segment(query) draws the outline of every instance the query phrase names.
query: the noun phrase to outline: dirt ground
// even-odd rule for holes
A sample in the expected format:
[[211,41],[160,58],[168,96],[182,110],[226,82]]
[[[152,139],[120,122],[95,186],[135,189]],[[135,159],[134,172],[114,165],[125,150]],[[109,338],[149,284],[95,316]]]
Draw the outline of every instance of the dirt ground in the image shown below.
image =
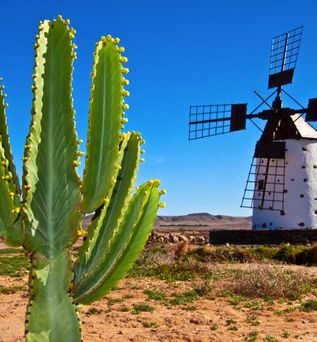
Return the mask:
[[[303,312],[299,310],[288,310],[290,306],[294,307],[300,303],[295,301],[290,303],[275,301],[259,308],[255,301],[250,306],[240,305],[232,305],[227,298],[215,296],[203,296],[190,303],[173,305],[160,300],[149,299],[145,290],[164,293],[167,298],[174,298],[175,294],[192,290],[192,283],[184,281],[170,283],[150,278],[128,278],[121,281],[118,288],[112,291],[109,296],[91,306],[87,306],[81,309],[80,313],[84,341],[104,341],[123,342],[128,341],[141,342],[169,341],[174,342],[181,341],[196,342],[219,341],[223,342],[232,341],[317,341],[317,312]],[[24,341],[24,319],[27,300],[27,292],[23,290],[15,293],[0,295],[0,342],[11,342]],[[18,286],[27,287],[27,274],[22,278],[15,278],[4,276],[0,276],[0,285],[7,287]],[[317,277],[317,267],[310,267],[309,271]],[[140,312],[132,309],[137,307],[149,310],[148,312]]]

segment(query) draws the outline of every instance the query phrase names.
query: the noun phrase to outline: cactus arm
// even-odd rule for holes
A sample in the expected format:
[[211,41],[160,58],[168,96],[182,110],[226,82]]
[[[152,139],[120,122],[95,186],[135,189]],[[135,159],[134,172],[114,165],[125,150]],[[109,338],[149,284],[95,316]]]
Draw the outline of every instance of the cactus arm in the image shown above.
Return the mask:
[[0,201],[0,237],[3,237],[7,244],[14,246],[18,246],[21,245],[24,239],[24,234],[22,229],[21,220],[20,203],[19,194],[11,191],[11,187],[12,177],[9,170],[9,161],[5,159],[5,153],[4,149],[2,145],[2,138],[0,135],[0,194],[1,192]]
[[26,328],[26,342],[58,342],[62,341],[73,342],[77,342],[81,340],[80,335],[80,328],[77,315],[75,310],[75,306],[67,292],[69,288],[72,276],[71,269],[71,257],[69,251],[65,250],[53,258],[48,258],[39,253],[35,254],[32,259],[33,273],[32,277],[31,300],[28,306],[28,310]]
[[77,303],[88,304],[100,298],[108,292],[114,287],[119,279],[122,278],[138,256],[145,244],[153,226],[159,204],[160,193],[158,189],[159,181],[150,181],[140,187],[135,195],[132,199],[125,214],[125,216],[116,234],[110,242],[110,246],[102,261],[96,267],[94,271],[89,274],[78,284],[75,283],[74,292],[74,301]]
[[83,182],[83,210],[88,213],[92,212],[102,205],[105,197],[112,186],[112,180],[115,164],[117,160],[119,152],[118,148],[120,140],[120,131],[122,124],[123,89],[122,82],[122,65],[120,59],[119,49],[114,39],[109,36],[99,41],[94,56],[94,63],[92,75],[92,81],[89,114],[89,124],[86,151],[87,149]]
[[127,207],[128,203],[131,198],[139,162],[140,144],[143,141],[138,133],[132,133],[127,135],[121,145],[120,152],[124,153],[120,169],[114,189],[112,193],[111,200],[108,206],[103,208],[99,216],[92,221],[91,225],[88,229],[88,235],[84,243],[79,252],[79,257],[75,265],[75,277],[76,281],[80,281],[80,279],[100,262],[106,252],[105,250],[109,246],[108,242],[112,239]]
[[52,257],[73,243],[77,236],[78,217],[77,207],[80,200],[79,179],[75,168],[78,163],[77,137],[73,118],[74,114],[71,95],[72,65],[74,57],[73,45],[71,40],[72,35],[67,22],[59,18],[52,22],[45,21],[40,27],[37,43],[37,51],[34,82],[33,116],[25,154],[25,181],[24,185],[25,209],[31,224],[27,226],[26,233],[27,233],[26,248],[32,251],[40,252],[47,256]]
[[20,194],[20,190],[19,181],[13,159],[9,138],[7,126],[6,109],[7,105],[5,102],[5,95],[3,92],[3,86],[0,86],[0,134],[2,138],[2,145],[4,152],[4,157],[8,162],[8,170],[11,174],[10,191],[15,193]]

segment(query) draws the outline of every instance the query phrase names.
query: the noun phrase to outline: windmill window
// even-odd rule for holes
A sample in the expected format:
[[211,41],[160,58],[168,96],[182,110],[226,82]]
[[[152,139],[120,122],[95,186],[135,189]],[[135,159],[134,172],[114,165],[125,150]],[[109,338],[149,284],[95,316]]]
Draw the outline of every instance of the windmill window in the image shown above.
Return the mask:
[[284,210],[281,210],[280,213],[281,216],[284,216],[285,214]]
[[289,191],[286,189],[284,189],[284,193],[287,193]]
[[271,221],[269,225],[272,226],[273,224]]
[[266,228],[267,227],[266,223],[263,223],[262,226],[262,228]]
[[291,181],[295,181],[294,177],[293,179],[292,177]]
[[317,165],[313,165],[313,168],[316,169],[317,167]]
[[303,166],[300,168],[305,169],[306,168],[305,165],[301,165]]
[[288,165],[288,162],[285,162],[285,165]]
[[280,179],[277,179],[278,184],[280,181]]
[[302,181],[307,182],[307,178],[303,178],[305,179]]
[[300,194],[300,197],[303,198],[304,196],[304,194]]
[[305,223],[304,222],[300,222],[299,224],[298,222],[298,226],[303,227],[305,226]]
[[264,190],[264,180],[262,179],[260,180],[258,180],[258,190]]
[[304,151],[306,151],[308,150],[304,147],[302,147],[303,152]]
[[315,210],[314,213],[317,214],[317,210]]

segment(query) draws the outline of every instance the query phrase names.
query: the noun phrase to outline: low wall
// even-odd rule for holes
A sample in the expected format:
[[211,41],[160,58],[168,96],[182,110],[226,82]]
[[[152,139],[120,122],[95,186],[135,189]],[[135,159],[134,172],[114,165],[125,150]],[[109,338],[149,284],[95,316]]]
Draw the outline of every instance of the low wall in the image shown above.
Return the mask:
[[311,244],[317,242],[317,229],[309,230],[305,230],[300,230],[231,230],[215,230],[209,232],[209,240],[210,244],[217,245],[231,244],[236,245],[278,245],[282,243],[301,244]]

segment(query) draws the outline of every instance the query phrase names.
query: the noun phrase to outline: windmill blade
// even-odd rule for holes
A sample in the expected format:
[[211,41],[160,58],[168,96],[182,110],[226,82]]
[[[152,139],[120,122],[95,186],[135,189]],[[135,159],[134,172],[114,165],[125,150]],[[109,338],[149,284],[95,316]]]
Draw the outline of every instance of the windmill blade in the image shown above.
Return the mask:
[[202,105],[190,106],[189,121],[189,140],[193,140],[221,134],[229,133],[235,131],[246,129],[246,118],[247,104],[219,104],[217,105]]
[[284,158],[263,158],[254,156],[251,165],[247,181],[242,200],[241,207],[248,208],[253,208],[263,210],[281,211],[281,216],[284,211],[285,183],[285,170],[286,164]]
[[305,119],[306,122],[313,121],[317,121],[317,98],[312,98],[314,99],[309,99],[308,107],[307,109],[307,113]]
[[279,87],[286,84],[292,83],[294,72],[296,65],[298,55],[302,37],[303,29],[303,25],[273,38],[272,41],[271,54],[270,58],[269,77],[268,88]]

